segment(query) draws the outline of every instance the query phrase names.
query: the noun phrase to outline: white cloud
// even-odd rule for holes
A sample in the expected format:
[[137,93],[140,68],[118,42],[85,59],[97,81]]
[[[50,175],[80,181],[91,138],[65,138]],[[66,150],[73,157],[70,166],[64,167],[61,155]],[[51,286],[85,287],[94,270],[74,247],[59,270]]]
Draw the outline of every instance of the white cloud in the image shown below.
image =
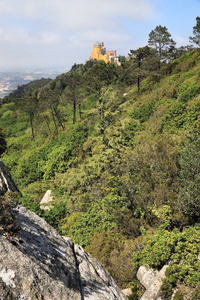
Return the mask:
[[[0,56],[5,55],[5,60],[8,59],[8,64],[13,62],[13,57],[18,57],[18,62],[22,63],[23,59],[30,57],[34,57],[34,63],[37,64],[43,63],[47,64],[48,60],[56,63],[67,57],[76,61],[77,58],[84,60],[89,58],[92,45],[97,39],[105,42],[109,42],[108,48],[116,48],[124,43],[128,43],[131,39],[130,35],[127,31],[123,21],[129,19],[129,22],[146,22],[154,18],[155,12],[150,0],[72,0],[0,0],[0,38],[3,51],[0,48]],[[13,44],[12,51],[9,47],[7,53],[5,49]],[[80,54],[78,55],[77,46]]]
[[176,37],[176,39],[175,39],[177,43],[176,47],[177,45],[177,47],[189,45],[190,43],[189,44],[189,39],[187,39],[183,37]]
[[67,0],[24,0],[1,0],[0,5],[0,15],[3,16],[18,17],[31,20],[39,20],[58,27],[69,30],[81,30],[91,28],[109,28],[108,26],[117,25],[117,18],[119,17],[130,18],[136,20],[142,20],[144,21],[152,17],[154,13],[153,8],[149,0],[96,0],[73,0],[75,1]]

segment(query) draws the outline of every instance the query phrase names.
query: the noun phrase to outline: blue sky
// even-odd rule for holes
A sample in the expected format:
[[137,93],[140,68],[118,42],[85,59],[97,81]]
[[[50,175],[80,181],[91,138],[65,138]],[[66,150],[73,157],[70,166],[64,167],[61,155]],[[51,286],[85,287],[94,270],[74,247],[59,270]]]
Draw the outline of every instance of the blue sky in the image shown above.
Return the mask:
[[200,0],[86,0],[0,0],[0,56],[1,60],[0,69],[43,68],[69,68],[75,63],[83,63],[90,57],[92,46],[97,40],[104,41],[107,50],[117,50],[118,54],[127,56],[130,50],[147,45],[148,41],[148,34],[158,25],[166,26],[174,39],[178,46],[189,44],[189,36],[192,35],[193,27],[196,23],[196,17],[200,15]]

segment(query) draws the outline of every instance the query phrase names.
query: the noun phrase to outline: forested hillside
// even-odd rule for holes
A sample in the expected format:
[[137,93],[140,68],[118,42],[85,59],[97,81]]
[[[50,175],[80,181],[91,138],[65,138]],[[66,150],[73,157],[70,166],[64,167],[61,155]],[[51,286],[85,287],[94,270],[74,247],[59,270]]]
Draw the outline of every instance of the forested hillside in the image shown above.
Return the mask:
[[[178,286],[177,299],[182,299],[185,293],[193,300],[199,299],[200,263],[199,259],[200,243],[200,203],[199,199],[200,171],[200,49],[189,50],[183,47],[176,49],[173,41],[167,34],[167,29],[160,26],[150,34],[149,46],[130,51],[129,57],[121,57],[121,66],[100,61],[89,61],[84,65],[74,65],[69,72],[58,76],[55,80],[32,84],[30,88],[23,88],[3,100],[0,109],[0,137],[8,144],[1,142],[0,154],[6,149],[1,158],[9,169],[23,197],[14,196],[15,200],[42,216],[62,234],[70,237],[103,263],[121,287],[133,287],[133,299],[138,299],[142,292],[142,288],[135,277],[138,266],[142,264],[160,269],[164,264],[170,261],[170,265],[163,287],[164,299],[170,299],[173,289]],[[38,204],[48,188],[53,192],[53,200],[50,211],[41,211]],[[165,39],[164,46],[160,49],[155,46],[155,34],[161,31]]]

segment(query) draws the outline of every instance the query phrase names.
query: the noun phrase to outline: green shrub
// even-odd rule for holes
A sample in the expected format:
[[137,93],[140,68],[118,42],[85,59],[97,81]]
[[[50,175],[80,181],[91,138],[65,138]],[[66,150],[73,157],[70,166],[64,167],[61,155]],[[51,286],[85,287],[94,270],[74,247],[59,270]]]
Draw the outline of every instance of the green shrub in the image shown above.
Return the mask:
[[200,102],[198,99],[194,104],[189,107],[187,115],[186,126],[189,127],[189,126],[194,124],[194,123],[198,118],[200,114]]
[[199,132],[193,133],[188,135],[183,144],[182,149],[179,160],[179,165],[180,165],[178,177],[180,183],[179,192],[179,207],[182,212],[189,218],[191,222],[197,221],[200,216],[200,204],[199,197],[200,175],[200,170],[199,166],[200,158],[200,137]]
[[163,116],[162,121],[162,125],[163,131],[168,131],[172,133],[175,132],[183,127],[187,119],[186,106],[186,104],[178,102],[176,102],[171,106],[170,106],[166,114]]
[[26,194],[27,195],[19,199],[18,203],[23,206],[32,211],[38,215],[40,216],[41,214],[40,205],[38,201],[35,201],[35,200],[32,195]]
[[0,119],[6,111],[14,111],[12,112],[16,111],[17,107],[16,106],[12,101],[11,103],[7,103],[3,104],[0,108]]
[[153,236],[147,236],[147,240],[146,245],[144,249],[138,252],[134,253],[133,257],[135,266],[146,265],[146,266],[160,269],[164,264],[169,263],[169,265],[166,271],[166,278],[163,279],[162,294],[166,300],[171,299],[171,295],[174,288],[179,285],[184,285],[190,287],[196,287],[200,280],[200,262],[198,257],[200,252],[200,226],[187,228],[183,232],[179,232],[177,228],[171,232],[160,227]]
[[43,211],[41,214],[42,217],[52,226],[56,229],[57,229],[60,234],[61,232],[61,227],[60,225],[62,220],[67,216],[68,212],[66,202],[62,202],[57,202],[48,210]]
[[[98,202],[93,202],[90,206],[85,213],[75,213],[78,217],[78,218],[71,216],[66,221],[66,225],[64,222],[62,227],[63,229],[63,234],[68,235],[74,238],[75,242],[83,246],[85,246],[89,244],[92,236],[97,232],[99,232],[108,230],[112,230],[116,225],[114,217],[114,213],[117,208],[124,206],[124,200],[123,198],[113,194],[109,194],[109,195]],[[70,220],[70,226],[67,224]],[[68,229],[68,232],[65,230]]]
[[129,112],[129,116],[133,119],[139,120],[140,122],[144,122],[148,121],[148,120],[153,112],[154,111],[155,103],[153,102],[152,102],[148,103],[148,104],[138,108],[137,107],[133,109],[133,110]]
[[131,141],[134,137],[137,132],[144,130],[144,128],[145,128],[143,124],[139,123],[139,121],[135,120],[130,121],[124,128],[123,131],[123,139],[124,143],[129,143],[129,141]]
[[46,159],[47,161],[44,167],[44,179],[54,178],[56,173],[63,173],[67,171],[71,165],[77,161],[78,154],[81,149],[83,144],[86,140],[88,135],[87,127],[83,124],[79,123],[70,127],[67,136],[63,134],[59,136],[49,144],[45,151],[47,155]]
[[198,83],[197,85],[194,81],[194,83],[190,84],[180,95],[178,98],[179,101],[183,103],[185,103],[189,100],[192,99],[197,96],[200,92],[200,87]]

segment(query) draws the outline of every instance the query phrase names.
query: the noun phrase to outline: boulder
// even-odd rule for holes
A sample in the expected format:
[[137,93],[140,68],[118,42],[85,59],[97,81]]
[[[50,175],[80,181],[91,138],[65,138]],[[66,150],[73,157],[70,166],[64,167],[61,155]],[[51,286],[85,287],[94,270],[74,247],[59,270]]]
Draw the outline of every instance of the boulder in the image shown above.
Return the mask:
[[127,296],[131,296],[132,295],[132,291],[131,288],[125,288],[127,289],[123,289],[122,292]]
[[16,186],[7,168],[4,164],[2,160],[0,158],[0,195],[4,195],[7,192],[16,192],[20,193],[20,192]]
[[17,224],[21,228],[17,236],[11,239],[4,236],[0,236],[0,299],[20,299],[29,300],[33,299],[54,300],[123,300],[127,298],[117,286],[110,274],[106,270],[103,265],[89,254],[85,252],[81,246],[74,244],[70,238],[64,238],[44,220],[26,208],[18,206],[16,210]]
[[141,283],[146,289],[145,293],[143,295],[140,299],[141,300],[162,300],[160,296],[160,293],[162,284],[162,280],[165,276],[165,272],[168,266],[169,265],[165,265],[160,271],[156,271],[152,269],[147,269],[146,267],[142,266],[138,269],[137,276],[138,279]]
[[43,210],[49,210],[50,208],[50,202],[53,201],[53,197],[51,193],[51,190],[47,190],[40,203],[40,209]]

